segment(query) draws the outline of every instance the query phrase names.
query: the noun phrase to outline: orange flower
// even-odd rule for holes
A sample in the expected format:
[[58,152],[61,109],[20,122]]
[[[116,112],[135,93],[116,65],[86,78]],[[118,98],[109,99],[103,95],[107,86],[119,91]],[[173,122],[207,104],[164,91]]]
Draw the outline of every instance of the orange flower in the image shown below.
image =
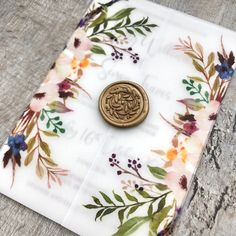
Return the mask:
[[175,160],[177,157],[178,153],[176,149],[174,148],[172,148],[168,150],[166,154],[168,160],[171,161]]
[[78,64],[78,62],[76,58],[74,57],[71,61],[71,63],[70,63],[73,70],[75,70],[77,68]]
[[183,162],[185,163],[187,159],[188,154],[186,148],[185,147],[181,147],[180,152],[179,153],[181,157]]
[[80,61],[80,67],[82,68],[86,68],[89,64],[89,60],[86,58],[84,58],[84,59]]

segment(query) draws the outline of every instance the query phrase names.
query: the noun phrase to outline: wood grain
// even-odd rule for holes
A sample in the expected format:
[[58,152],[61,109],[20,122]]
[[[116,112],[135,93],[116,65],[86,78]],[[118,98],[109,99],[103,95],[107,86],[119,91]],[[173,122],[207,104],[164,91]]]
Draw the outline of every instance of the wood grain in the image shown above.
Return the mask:
[[[66,41],[75,29],[77,23],[91,1],[75,0],[0,0],[0,7],[0,82],[0,89],[1,93],[0,102],[0,142],[3,143],[11,129],[17,121],[15,114],[20,114],[25,107],[47,73],[51,65],[62,50]],[[228,235],[235,235],[236,227],[236,177],[235,173],[236,169],[235,149],[236,139],[236,81],[234,80],[231,84],[210,138],[188,195],[181,215],[175,225],[173,235],[183,236],[188,235]],[[63,227],[28,209],[0,194],[0,235],[6,236],[15,235],[27,236],[75,235]],[[215,23],[236,31],[236,0],[230,0],[188,0],[152,0],[158,3]]]

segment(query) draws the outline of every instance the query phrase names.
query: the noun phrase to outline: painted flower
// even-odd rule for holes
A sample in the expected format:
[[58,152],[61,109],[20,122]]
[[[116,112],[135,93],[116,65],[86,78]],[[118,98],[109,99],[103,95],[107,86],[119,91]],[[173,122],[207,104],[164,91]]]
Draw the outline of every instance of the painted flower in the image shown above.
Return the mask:
[[25,136],[22,134],[18,134],[15,136],[9,136],[8,141],[8,146],[9,146],[13,153],[13,155],[19,155],[19,154],[21,150],[24,151],[27,149],[27,144],[25,142]]
[[57,97],[59,96],[58,91],[58,86],[55,84],[43,84],[38,91],[33,97],[30,104],[30,109],[35,112],[39,112],[49,103],[56,100]]
[[217,115],[218,110],[220,106],[220,103],[217,101],[213,100],[208,104],[207,104],[205,108],[200,110],[200,111],[195,114],[196,121],[197,123],[198,128],[199,126],[199,131],[204,131],[208,132],[210,127],[211,127],[215,120]]
[[83,56],[84,58],[86,52],[90,50],[92,47],[92,42],[87,38],[86,33],[83,29],[79,28],[74,32],[74,33],[70,39],[67,45],[67,49],[69,49],[72,53],[73,51],[74,56],[79,60],[83,59]]
[[227,61],[225,60],[221,65],[217,64],[215,68],[217,72],[218,72],[221,79],[225,80],[230,79],[233,75],[234,71],[232,67],[230,66],[229,65]]
[[66,80],[64,80],[58,84],[59,90],[60,92],[65,91],[71,88],[71,84]]
[[51,69],[47,75],[46,79],[44,81],[45,84],[49,83],[53,83],[57,84],[64,80],[65,78],[58,73],[57,72],[55,69]]
[[222,80],[226,80],[230,79],[233,75],[234,73],[234,69],[232,68],[233,64],[234,66],[235,58],[232,52],[229,54],[229,58],[225,58],[223,55],[218,52],[218,57],[221,64],[216,65],[215,68],[219,75]]
[[21,164],[21,158],[20,151],[24,151],[27,149],[27,145],[25,142],[25,136],[22,134],[18,134],[14,136],[9,136],[8,139],[8,143],[7,143],[10,148],[4,155],[3,162],[4,163],[4,167],[6,167],[10,159],[14,158],[14,160],[18,165],[19,167]]
[[197,128],[196,123],[195,121],[191,121],[191,122],[184,123],[183,128],[185,132],[191,136],[192,134],[198,130],[198,126]]
[[169,171],[165,177],[165,184],[172,190],[177,203],[177,206],[180,207],[185,197],[189,186],[190,174],[191,173],[182,173],[175,171]]
[[56,62],[55,66],[55,70],[59,77],[60,78],[62,78],[63,79],[58,82],[60,82],[68,78],[74,79],[77,78],[77,72],[79,68],[79,62],[77,59],[69,50],[65,49],[60,55]]

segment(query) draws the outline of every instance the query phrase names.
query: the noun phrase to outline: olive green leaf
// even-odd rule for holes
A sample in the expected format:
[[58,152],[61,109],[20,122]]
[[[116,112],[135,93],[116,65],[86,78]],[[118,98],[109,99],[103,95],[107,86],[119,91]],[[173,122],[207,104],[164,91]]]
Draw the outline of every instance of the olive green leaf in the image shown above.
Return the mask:
[[106,54],[103,48],[97,45],[93,45],[92,49],[90,50],[94,53],[97,54],[101,54],[106,55]]
[[169,212],[172,208],[172,206],[168,206],[164,208],[159,212],[158,212],[155,214],[154,215],[150,222],[149,227],[149,236],[156,236],[157,234],[157,232],[158,228],[163,221],[164,220],[165,220]]
[[111,197],[109,197],[104,193],[100,191],[100,193],[105,201],[109,204],[111,204],[115,205],[114,202],[109,198]]
[[129,201],[138,202],[138,199],[135,197],[131,195],[127,192],[125,190],[125,194],[126,196]]
[[148,165],[149,170],[153,176],[159,179],[164,179],[167,173],[165,170],[159,167],[153,167]]
[[146,216],[147,217],[136,217],[132,218],[127,221],[122,225],[120,226],[118,230],[113,236],[127,236],[136,231],[138,228],[149,220],[150,220],[150,218]]
[[125,8],[127,9],[123,9],[119,11],[112,16],[107,19],[109,21],[115,21],[120,20],[130,15],[131,13],[135,8]]

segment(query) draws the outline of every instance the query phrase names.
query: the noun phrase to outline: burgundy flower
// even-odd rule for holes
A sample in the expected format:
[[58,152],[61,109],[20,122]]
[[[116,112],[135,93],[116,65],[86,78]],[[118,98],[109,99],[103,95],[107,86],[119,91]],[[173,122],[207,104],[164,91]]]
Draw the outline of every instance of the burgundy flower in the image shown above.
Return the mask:
[[64,80],[58,84],[59,88],[59,91],[65,91],[71,88],[71,86],[69,82],[65,80]]
[[190,122],[188,122],[183,125],[183,128],[186,133],[190,135],[191,135],[198,130],[199,130],[197,126],[196,127],[196,122],[194,121]]

